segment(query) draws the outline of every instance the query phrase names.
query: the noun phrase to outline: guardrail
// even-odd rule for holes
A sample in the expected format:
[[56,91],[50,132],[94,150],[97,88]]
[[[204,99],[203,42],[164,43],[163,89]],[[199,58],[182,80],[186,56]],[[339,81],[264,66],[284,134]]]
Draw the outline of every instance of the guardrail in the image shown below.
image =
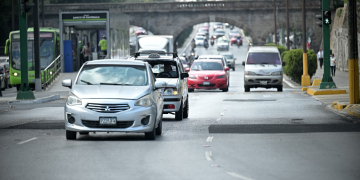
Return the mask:
[[43,90],[47,90],[46,89],[50,83],[54,81],[56,77],[61,71],[61,57],[60,55],[51,63],[42,71],[42,75],[43,81],[42,86]]

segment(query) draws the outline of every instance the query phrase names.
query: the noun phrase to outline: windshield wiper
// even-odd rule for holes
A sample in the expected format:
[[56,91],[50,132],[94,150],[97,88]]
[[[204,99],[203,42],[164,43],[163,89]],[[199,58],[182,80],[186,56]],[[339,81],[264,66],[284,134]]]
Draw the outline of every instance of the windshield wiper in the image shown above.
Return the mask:
[[132,84],[124,83],[100,83],[100,85],[130,85]]
[[81,80],[81,82],[83,82],[87,84],[87,85],[91,85],[93,84],[89,82],[84,80]]

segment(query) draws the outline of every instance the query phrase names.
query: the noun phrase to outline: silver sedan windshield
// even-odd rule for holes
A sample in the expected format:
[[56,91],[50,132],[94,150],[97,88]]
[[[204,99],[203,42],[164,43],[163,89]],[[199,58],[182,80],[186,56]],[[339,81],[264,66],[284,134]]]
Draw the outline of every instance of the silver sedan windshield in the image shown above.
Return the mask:
[[77,81],[77,84],[92,85],[117,85],[140,86],[144,86],[148,84],[148,80],[146,68],[145,66],[124,65],[120,66],[110,66],[88,65],[83,68],[81,72]]

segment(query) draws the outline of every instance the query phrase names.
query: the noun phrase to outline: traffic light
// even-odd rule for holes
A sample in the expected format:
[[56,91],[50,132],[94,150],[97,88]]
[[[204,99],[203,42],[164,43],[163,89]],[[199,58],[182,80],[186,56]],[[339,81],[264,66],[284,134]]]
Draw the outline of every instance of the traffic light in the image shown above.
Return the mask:
[[323,24],[326,25],[330,25],[331,23],[331,11],[323,11]]
[[344,1],[342,0],[330,0],[330,9],[336,10],[337,8],[344,7]]
[[320,20],[320,22],[316,22],[317,25],[321,27],[322,27],[322,22],[323,24],[322,19],[322,15],[320,14],[315,16],[317,17],[316,18]]
[[28,1],[30,0],[21,0],[21,11],[23,15],[27,13],[28,12],[33,8],[34,4],[29,4]]

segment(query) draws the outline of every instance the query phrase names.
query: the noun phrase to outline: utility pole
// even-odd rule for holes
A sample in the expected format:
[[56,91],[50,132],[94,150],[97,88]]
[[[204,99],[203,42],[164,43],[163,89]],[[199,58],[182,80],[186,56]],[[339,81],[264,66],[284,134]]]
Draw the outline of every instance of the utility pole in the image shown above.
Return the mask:
[[[310,77],[308,73],[308,62],[307,57],[306,40],[306,19],[305,4],[305,0],[302,0],[302,35],[303,53],[303,73],[301,81],[301,86],[310,86]],[[295,37],[294,38],[295,40]]]
[[42,27],[45,27],[44,20],[44,13],[45,15],[44,8],[44,0],[40,0],[43,2],[41,2],[41,6],[42,14],[41,12],[42,20]]
[[359,104],[359,75],[358,58],[358,54],[357,33],[357,11],[356,0],[348,0],[347,15],[348,13],[348,41],[349,45],[348,52],[349,57],[348,61],[349,77],[349,104]]
[[15,29],[15,25],[14,14],[15,14],[14,9],[15,3],[14,5],[14,0],[12,0],[12,31],[16,30]]
[[322,0],[322,21],[323,41],[323,54],[324,54],[323,58],[324,68],[324,72],[322,80],[320,84],[320,89],[329,89],[336,88],[336,86],[330,74],[330,30],[331,18],[331,14],[329,6],[329,0]]
[[19,0],[19,19],[20,39],[20,54],[21,68],[21,83],[20,88],[17,94],[17,99],[35,99],[33,92],[31,91],[30,90],[28,79],[28,67],[27,46],[27,13],[32,7],[32,5],[26,3],[30,0]]
[[35,91],[39,92],[42,91],[41,75],[40,54],[39,29],[39,4],[39,0],[33,0],[34,4],[33,15],[34,33],[34,49],[35,67]]
[[276,18],[276,0],[273,0],[274,4],[274,27],[275,29],[274,34],[275,32],[274,36],[274,41],[276,46],[277,44],[277,33]]
[[286,0],[286,30],[287,34],[286,32],[287,39],[286,44],[288,52],[290,49],[290,45],[289,41],[290,43],[289,36],[290,32],[289,31],[289,0]]

